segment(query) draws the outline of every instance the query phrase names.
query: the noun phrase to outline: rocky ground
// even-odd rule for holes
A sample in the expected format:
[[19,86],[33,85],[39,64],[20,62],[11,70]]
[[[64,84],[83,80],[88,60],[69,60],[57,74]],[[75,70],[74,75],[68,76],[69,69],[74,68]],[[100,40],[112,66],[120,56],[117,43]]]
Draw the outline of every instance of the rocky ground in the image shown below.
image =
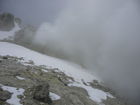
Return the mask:
[[[19,100],[21,105],[70,105],[98,105],[97,103],[90,99],[86,90],[82,88],[68,85],[69,84],[74,81],[72,77],[67,76],[57,68],[49,69],[43,65],[39,66],[34,65],[33,61],[27,62],[23,64],[23,62],[22,64],[23,58],[19,58],[10,56],[0,56],[0,82],[1,86],[0,91],[0,105],[9,105],[8,100],[12,97],[12,93],[7,90],[4,90],[2,87],[4,86],[16,88],[17,90],[24,89],[24,93],[16,96],[21,100]],[[117,98],[109,98],[108,96],[107,100],[104,100],[102,105],[126,105]],[[98,88],[103,90],[107,92],[111,92],[110,89],[106,88],[98,83],[97,80],[90,84],[95,88]],[[19,104],[14,104],[17,105]]]

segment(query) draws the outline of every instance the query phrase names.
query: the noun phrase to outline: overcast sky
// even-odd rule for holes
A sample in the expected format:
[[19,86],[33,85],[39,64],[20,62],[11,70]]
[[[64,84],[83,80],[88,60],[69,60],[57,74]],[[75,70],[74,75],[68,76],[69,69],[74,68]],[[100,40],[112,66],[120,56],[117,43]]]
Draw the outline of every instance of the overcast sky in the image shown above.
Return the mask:
[[57,16],[57,15],[59,12],[63,7],[65,3],[63,3],[67,0],[0,0],[0,12],[8,12],[12,13],[16,16],[21,18],[25,23],[34,24],[39,24],[45,21],[47,21],[52,22]]

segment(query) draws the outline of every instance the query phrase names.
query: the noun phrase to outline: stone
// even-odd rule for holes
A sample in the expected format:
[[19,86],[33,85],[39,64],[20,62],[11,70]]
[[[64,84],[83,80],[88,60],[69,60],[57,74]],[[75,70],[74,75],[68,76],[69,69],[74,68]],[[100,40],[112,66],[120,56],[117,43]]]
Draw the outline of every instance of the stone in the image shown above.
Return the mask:
[[47,83],[45,84],[37,85],[34,89],[33,97],[36,101],[37,100],[41,102],[44,102],[49,104],[53,102],[52,101],[50,97],[49,96],[49,84]]
[[3,56],[3,59],[8,59],[8,57],[7,56]]

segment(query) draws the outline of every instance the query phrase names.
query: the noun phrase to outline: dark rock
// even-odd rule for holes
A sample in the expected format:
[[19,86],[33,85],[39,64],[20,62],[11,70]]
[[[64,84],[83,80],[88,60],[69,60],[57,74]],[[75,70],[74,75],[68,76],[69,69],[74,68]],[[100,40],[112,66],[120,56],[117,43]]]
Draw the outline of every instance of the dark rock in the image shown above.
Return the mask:
[[45,83],[47,84],[42,84],[35,87],[34,90],[33,97],[36,101],[37,100],[41,102],[44,102],[49,104],[53,102],[52,101],[50,97],[49,96],[49,84]]
[[3,91],[0,87],[0,101],[5,101],[11,98],[11,93],[7,91]]
[[4,13],[0,15],[0,30],[3,31],[9,31],[15,26],[14,22],[14,18],[15,19],[13,15],[9,13]]
[[3,56],[3,59],[8,59],[8,57],[7,56]]

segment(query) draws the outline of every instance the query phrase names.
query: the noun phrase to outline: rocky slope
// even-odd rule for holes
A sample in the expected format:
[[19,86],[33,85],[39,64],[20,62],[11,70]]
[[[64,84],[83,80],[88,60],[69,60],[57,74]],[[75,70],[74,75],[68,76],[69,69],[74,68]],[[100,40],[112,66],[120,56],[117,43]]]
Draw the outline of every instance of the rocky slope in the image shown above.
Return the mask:
[[[90,99],[88,94],[86,90],[84,88],[80,87],[73,86],[69,86],[69,84],[75,81],[73,78],[66,75],[62,72],[59,69],[55,68],[50,69],[42,65],[43,66],[36,66],[32,61],[24,63],[25,64],[22,63],[23,59],[24,58],[20,58],[9,56],[0,56],[0,81],[1,87],[6,86],[16,88],[17,90],[24,89],[24,93],[20,95],[16,96],[20,99],[20,103],[24,105],[97,105],[99,104]],[[0,101],[1,105],[13,105],[7,102],[7,100],[13,95],[10,91],[8,94],[8,90],[6,91],[3,90],[3,92],[0,91],[0,94],[4,94],[2,95],[4,96],[0,95]],[[102,105],[125,105],[122,103],[116,98],[111,98],[107,97],[107,99],[103,101]],[[98,88],[103,90],[107,92],[110,92],[110,90],[106,88],[101,85],[96,81],[93,81],[95,82],[91,83],[94,88]],[[52,93],[56,95],[56,96],[51,95]],[[19,105],[17,104],[12,104],[15,105]]]

